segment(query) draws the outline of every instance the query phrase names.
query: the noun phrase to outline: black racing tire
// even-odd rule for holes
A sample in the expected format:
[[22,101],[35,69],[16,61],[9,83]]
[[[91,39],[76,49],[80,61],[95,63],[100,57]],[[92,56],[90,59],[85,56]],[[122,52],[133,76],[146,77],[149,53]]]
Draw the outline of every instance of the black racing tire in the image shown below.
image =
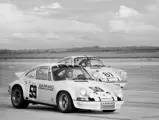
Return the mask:
[[67,113],[68,113],[72,112],[74,107],[73,104],[71,96],[70,97],[69,93],[65,92],[62,92],[58,95],[57,100],[57,106],[60,112]]
[[117,111],[115,110],[101,110],[104,112],[111,113]]
[[29,104],[29,101],[24,100],[23,96],[23,92],[21,88],[22,87],[17,87],[13,88],[13,89],[11,93],[11,100],[13,107],[21,109],[22,108],[27,108]]

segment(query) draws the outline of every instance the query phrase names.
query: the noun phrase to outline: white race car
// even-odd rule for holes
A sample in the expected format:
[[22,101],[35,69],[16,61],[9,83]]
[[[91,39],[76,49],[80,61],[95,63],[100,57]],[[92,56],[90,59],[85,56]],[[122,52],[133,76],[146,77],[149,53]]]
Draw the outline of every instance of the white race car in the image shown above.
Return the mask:
[[126,86],[127,82],[127,72],[123,71],[125,70],[117,69],[105,66],[101,60],[99,58],[91,56],[68,56],[70,57],[66,57],[58,61],[60,63],[68,64],[73,65],[80,65],[84,67],[89,73],[89,74],[97,80],[103,82],[114,84],[119,86],[123,88],[124,87]]
[[19,79],[9,84],[9,88],[8,90],[10,94],[11,92],[11,99],[12,105],[16,108],[27,108],[30,102],[31,103],[36,104],[53,105],[57,106],[60,111],[63,112],[69,112],[73,111],[74,108],[80,109],[93,110],[97,110],[107,112],[107,111],[112,112],[116,110],[116,109],[120,109],[123,104],[123,95],[120,87],[119,86],[104,84],[100,82],[94,81],[93,81],[91,77],[83,67],[76,65],[75,66],[62,64],[58,63],[46,63],[48,64],[44,64],[34,67],[26,72],[20,72],[15,74],[19,77]]

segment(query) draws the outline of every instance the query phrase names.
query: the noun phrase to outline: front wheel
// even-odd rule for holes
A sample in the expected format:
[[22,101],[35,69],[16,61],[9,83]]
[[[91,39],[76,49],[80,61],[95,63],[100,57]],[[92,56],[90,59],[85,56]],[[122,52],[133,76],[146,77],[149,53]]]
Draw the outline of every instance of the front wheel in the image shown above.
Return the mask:
[[72,100],[70,96],[67,92],[61,92],[59,96],[58,95],[57,104],[58,108],[60,111],[65,113],[72,112],[73,108],[73,105]]
[[25,100],[24,101],[22,89],[20,87],[16,87],[14,88],[13,89],[11,93],[11,99],[12,105],[16,108],[27,108],[29,104],[29,102]]
[[117,110],[103,110],[103,112],[115,112]]

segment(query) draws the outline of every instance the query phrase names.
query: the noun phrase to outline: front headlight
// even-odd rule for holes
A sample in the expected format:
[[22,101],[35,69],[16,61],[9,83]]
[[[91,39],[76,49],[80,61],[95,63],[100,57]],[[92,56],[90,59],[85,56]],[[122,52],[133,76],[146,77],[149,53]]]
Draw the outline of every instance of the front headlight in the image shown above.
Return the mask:
[[87,96],[87,92],[86,89],[82,88],[81,90],[80,88],[80,94],[83,96]]
[[121,70],[120,75],[122,78],[127,78],[127,72],[123,71],[122,72]]
[[79,92],[81,96],[77,97],[77,101],[88,101],[89,100],[88,97],[87,90],[85,88],[81,88],[79,91]]
[[122,80],[126,80],[127,78],[127,72],[123,71],[119,71],[121,72],[116,72],[120,77]]

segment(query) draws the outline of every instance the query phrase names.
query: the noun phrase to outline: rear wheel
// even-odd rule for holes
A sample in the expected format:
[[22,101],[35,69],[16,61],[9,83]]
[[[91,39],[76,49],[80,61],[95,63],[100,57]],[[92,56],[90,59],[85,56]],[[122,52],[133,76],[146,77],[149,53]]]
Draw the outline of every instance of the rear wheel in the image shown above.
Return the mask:
[[16,87],[14,88],[13,89],[11,95],[11,99],[12,105],[16,108],[27,108],[29,104],[29,102],[25,100],[24,101],[22,89],[20,87]]
[[115,110],[103,110],[103,112],[109,112],[107,113],[111,112],[115,112]]
[[58,96],[57,100],[57,104],[58,108],[61,112],[67,113],[68,112],[72,112],[73,108],[73,105],[72,100],[70,96],[67,92],[61,92]]

